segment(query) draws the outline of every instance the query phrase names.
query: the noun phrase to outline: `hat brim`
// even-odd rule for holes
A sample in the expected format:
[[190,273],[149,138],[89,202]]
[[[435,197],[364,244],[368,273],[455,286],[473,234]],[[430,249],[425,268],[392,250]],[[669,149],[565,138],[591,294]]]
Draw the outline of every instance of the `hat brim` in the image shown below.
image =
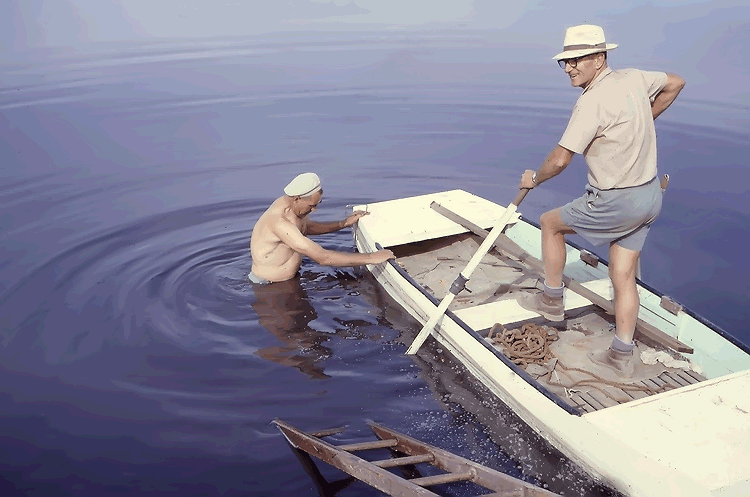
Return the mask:
[[566,59],[580,57],[587,55],[604,51],[612,50],[618,47],[618,44],[607,44],[602,48],[591,48],[575,50],[571,50],[562,52],[553,57],[554,60]]

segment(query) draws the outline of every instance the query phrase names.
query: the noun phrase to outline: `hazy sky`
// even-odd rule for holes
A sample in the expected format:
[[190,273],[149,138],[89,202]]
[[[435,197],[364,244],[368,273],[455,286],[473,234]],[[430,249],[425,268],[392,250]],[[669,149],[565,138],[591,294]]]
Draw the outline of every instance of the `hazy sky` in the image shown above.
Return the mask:
[[621,1],[613,8],[608,1],[581,0],[574,2],[543,1],[449,0],[281,0],[274,1],[229,0],[5,0],[0,24],[4,49],[20,50],[28,46],[64,46],[82,42],[158,38],[238,36],[284,31],[368,30],[421,30],[446,29],[469,30],[505,29],[557,42],[565,26],[583,23],[602,23],[613,38],[625,43],[645,37],[656,40],[670,34],[689,44],[708,40],[700,38],[715,29],[747,28],[750,21],[750,7],[742,0],[687,1],[683,0]]
[[517,62],[527,56],[529,64],[545,62],[560,48],[565,28],[574,24],[593,23],[604,26],[609,41],[619,43],[618,57],[627,62],[681,72],[700,83],[715,82],[709,92],[728,91],[750,102],[750,7],[745,0],[688,1],[684,0],[620,1],[615,8],[599,0],[564,2],[549,0],[512,1],[482,0],[280,0],[273,1],[229,0],[5,0],[0,15],[0,58],[17,62],[31,49],[49,47],[79,47],[90,42],[205,39],[232,36],[254,36],[283,32],[335,32],[422,35],[427,32],[478,34],[486,41],[499,47]]

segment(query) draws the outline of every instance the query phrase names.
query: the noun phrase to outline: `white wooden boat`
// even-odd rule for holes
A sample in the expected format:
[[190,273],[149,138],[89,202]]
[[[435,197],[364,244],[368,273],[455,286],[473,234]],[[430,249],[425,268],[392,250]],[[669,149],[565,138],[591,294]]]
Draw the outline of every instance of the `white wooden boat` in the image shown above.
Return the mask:
[[[625,383],[587,360],[587,350],[607,347],[612,338],[613,318],[599,306],[611,306],[612,290],[605,263],[569,243],[565,277],[570,279],[565,292],[566,321],[555,324],[521,308],[515,300],[523,293],[536,290],[541,251],[539,227],[517,215],[500,238],[501,247],[487,254],[430,335],[494,394],[546,440],[599,481],[629,496],[750,496],[750,349],[730,335],[639,281],[640,307],[636,355],[638,363],[634,376]],[[422,325],[428,321],[453,282],[482,242],[482,229],[491,230],[506,208],[462,190],[456,190],[354,207],[371,213],[361,219],[353,232],[357,249],[365,253],[381,247],[392,249],[398,260],[368,268],[381,287]],[[497,322],[509,329],[527,323],[556,326],[560,338],[549,346],[557,358],[542,364],[520,366],[508,359],[488,335]]]

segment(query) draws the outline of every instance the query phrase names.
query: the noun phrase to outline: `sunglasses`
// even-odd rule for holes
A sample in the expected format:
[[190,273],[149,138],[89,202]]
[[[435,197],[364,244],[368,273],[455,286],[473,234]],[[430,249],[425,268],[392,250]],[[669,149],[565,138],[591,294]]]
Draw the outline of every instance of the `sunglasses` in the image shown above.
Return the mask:
[[578,57],[565,59],[561,59],[557,61],[560,67],[564,70],[566,66],[570,64],[571,68],[576,68],[579,61],[583,59],[592,55],[597,55],[596,54],[589,54]]

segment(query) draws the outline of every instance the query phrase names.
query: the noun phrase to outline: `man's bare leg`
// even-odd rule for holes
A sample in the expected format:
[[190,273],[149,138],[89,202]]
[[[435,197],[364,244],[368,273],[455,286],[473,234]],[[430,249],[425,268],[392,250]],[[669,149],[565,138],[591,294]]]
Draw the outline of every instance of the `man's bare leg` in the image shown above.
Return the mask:
[[635,280],[640,252],[623,248],[613,243],[610,247],[609,275],[613,285],[616,329],[615,335],[609,349],[589,352],[589,356],[594,363],[611,368],[618,372],[621,376],[628,377],[632,376],[635,366],[633,350],[634,346],[633,339],[640,302]]
[[541,217],[543,262],[545,269],[544,289],[542,293],[522,296],[517,301],[522,308],[538,313],[549,320],[558,322],[564,320],[564,308],[562,276],[566,260],[566,252],[564,234],[575,232],[561,221],[558,209],[544,213]]
[[623,342],[627,344],[632,343],[640,303],[636,283],[636,274],[640,252],[626,249],[614,243],[610,247],[609,275],[614,289],[614,300],[616,327],[616,336]]
[[543,213],[540,219],[542,234],[542,257],[545,270],[545,279],[548,286],[553,287],[562,287],[562,277],[567,255],[564,236],[566,234],[572,234],[576,232],[561,220],[559,208]]

